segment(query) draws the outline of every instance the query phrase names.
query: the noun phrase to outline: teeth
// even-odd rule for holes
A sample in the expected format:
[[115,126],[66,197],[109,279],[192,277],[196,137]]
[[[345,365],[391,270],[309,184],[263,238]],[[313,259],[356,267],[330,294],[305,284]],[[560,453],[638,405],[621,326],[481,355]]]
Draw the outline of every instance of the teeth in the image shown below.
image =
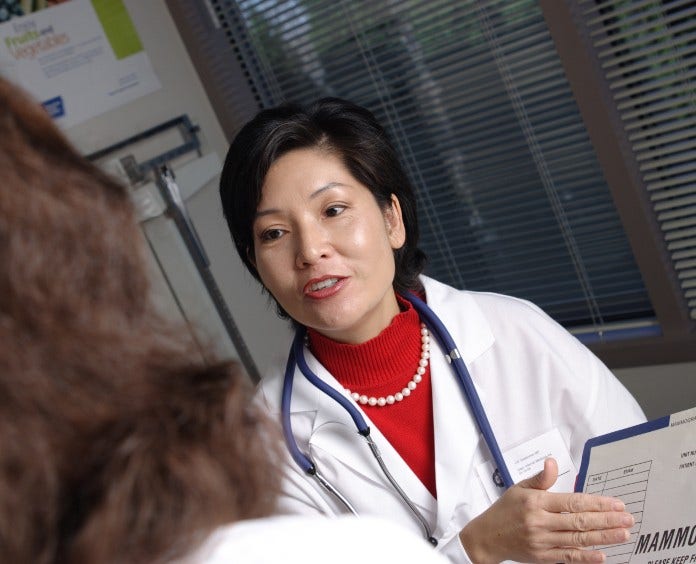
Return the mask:
[[310,285],[310,291],[317,291],[334,285],[338,282],[338,278],[329,278],[317,283]]

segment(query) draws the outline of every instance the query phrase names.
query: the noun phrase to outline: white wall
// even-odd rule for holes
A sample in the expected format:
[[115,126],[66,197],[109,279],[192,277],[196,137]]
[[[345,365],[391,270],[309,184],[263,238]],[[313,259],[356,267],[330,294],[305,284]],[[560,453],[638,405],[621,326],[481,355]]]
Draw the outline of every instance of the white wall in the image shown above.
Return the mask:
[[[223,161],[228,144],[220,127],[163,0],[124,0],[162,86],[160,90],[71,128],[66,133],[81,151],[87,154],[115,143],[153,126],[182,114],[188,114],[194,124],[199,125],[203,154],[215,151]],[[217,178],[188,200],[187,205],[206,251],[211,259],[212,269],[233,316],[258,367],[263,372],[269,364],[268,350],[286,350],[289,331],[286,323],[279,320],[262,295],[258,285],[247,273],[237,255],[229,236],[217,198]]]
[[[74,128],[67,133],[85,154],[99,149],[185,112],[200,126],[204,152],[215,151],[223,159],[227,149],[227,143],[163,0],[125,0],[127,6],[157,74],[163,86],[161,90]],[[217,195],[217,187],[214,181],[187,202],[206,250],[210,256],[213,270],[234,317],[262,374],[271,362],[269,350],[284,357],[290,334],[287,324],[278,319],[237,257],[223,220]],[[679,364],[616,370],[617,376],[637,398],[649,417],[655,417],[696,405],[696,363]]]
[[675,364],[617,369],[613,372],[634,396],[644,410],[648,419],[652,419],[696,406],[696,363],[675,363]]

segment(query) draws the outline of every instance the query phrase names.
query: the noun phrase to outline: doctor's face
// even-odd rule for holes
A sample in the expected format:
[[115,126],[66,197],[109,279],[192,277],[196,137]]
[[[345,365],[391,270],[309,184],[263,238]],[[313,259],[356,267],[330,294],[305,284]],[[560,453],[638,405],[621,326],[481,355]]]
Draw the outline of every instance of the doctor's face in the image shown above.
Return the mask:
[[261,199],[254,222],[254,262],[262,282],[289,315],[298,322],[314,329],[335,340],[350,343],[361,343],[374,337],[387,327],[399,310],[392,286],[395,270],[393,251],[404,244],[405,234],[399,202],[394,195],[388,207],[382,211],[368,188],[358,182],[347,170],[338,156],[319,148],[293,150],[280,157],[270,168],[264,181]]

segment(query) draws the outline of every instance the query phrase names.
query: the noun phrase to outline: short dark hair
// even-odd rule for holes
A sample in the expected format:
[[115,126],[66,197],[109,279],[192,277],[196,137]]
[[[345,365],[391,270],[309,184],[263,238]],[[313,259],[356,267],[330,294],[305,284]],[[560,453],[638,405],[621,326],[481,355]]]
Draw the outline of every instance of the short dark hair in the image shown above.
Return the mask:
[[[256,279],[261,280],[251,258],[254,251],[253,226],[256,211],[261,199],[262,188],[267,172],[275,161],[292,150],[316,147],[337,155],[354,178],[369,189],[383,211],[390,204],[393,193],[400,202],[407,239],[401,248],[394,251],[396,269],[393,285],[398,293],[421,289],[418,276],[424,268],[426,256],[418,247],[419,230],[414,190],[385,131],[370,111],[353,103],[336,98],[321,98],[308,107],[289,103],[261,111],[239,131],[228,150],[220,181],[220,193],[224,215],[241,260]],[[284,315],[283,309],[279,307],[279,314]]]

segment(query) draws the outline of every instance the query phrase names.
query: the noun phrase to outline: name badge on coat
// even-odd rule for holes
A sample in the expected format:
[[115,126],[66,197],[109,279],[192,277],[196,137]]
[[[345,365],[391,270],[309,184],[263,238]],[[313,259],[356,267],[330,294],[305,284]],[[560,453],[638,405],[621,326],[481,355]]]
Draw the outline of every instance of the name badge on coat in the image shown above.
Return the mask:
[[[566,445],[558,429],[553,429],[523,443],[504,451],[503,455],[514,483],[533,476],[543,470],[545,458],[553,457],[558,465],[559,473],[556,483],[547,491],[556,492],[573,492],[577,471]],[[477,475],[490,502],[495,502],[504,492],[502,481],[491,459],[479,464],[476,469]]]

